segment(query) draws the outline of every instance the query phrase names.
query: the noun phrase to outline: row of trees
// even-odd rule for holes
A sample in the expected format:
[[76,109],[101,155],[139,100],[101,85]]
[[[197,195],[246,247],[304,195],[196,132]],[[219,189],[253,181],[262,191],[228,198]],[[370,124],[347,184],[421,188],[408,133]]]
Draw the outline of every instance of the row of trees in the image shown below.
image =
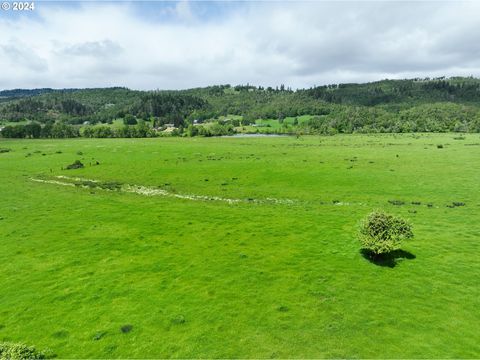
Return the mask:
[[217,136],[223,136],[232,135],[236,132],[232,124],[222,124],[217,122],[209,126],[197,126],[189,125],[185,131],[185,135],[193,137],[194,136],[202,136],[206,137]]
[[25,125],[20,124],[7,126],[2,129],[0,133],[0,136],[6,138],[72,138],[80,136],[79,128],[74,126],[62,123],[57,123],[53,124],[49,123],[42,126],[37,123],[30,123]]
[[82,128],[62,123],[50,124],[50,123],[43,126],[38,123],[11,125],[4,127],[0,132],[0,136],[4,138],[72,138],[76,137],[97,138],[144,138],[160,136],[203,136],[205,137],[231,135],[235,133],[233,125],[229,124],[214,123],[207,126],[196,126],[190,125],[185,128],[182,126],[169,133],[157,132],[143,121],[139,121],[135,126],[127,125],[117,128],[105,125],[87,126]]
[[388,133],[425,132],[480,132],[480,110],[474,107],[469,107],[455,104],[441,103],[439,104],[429,104],[421,105],[396,112],[389,111],[380,107],[360,107],[344,106],[327,115],[314,117],[309,121],[301,125],[304,131],[308,133],[330,134],[341,133],[352,133],[356,132],[363,133],[381,132]]
[[0,136],[4,138],[73,138],[82,136],[89,138],[112,138],[116,137],[125,138],[141,138],[158,136],[156,132],[143,122],[135,126],[126,126],[116,129],[110,126],[105,125],[93,126],[88,126],[80,130],[80,127],[62,123],[48,124],[42,126],[38,123],[11,125],[5,127],[0,131]]
[[145,123],[143,121],[134,126],[130,126],[126,125],[122,127],[118,128],[113,128],[109,126],[104,125],[96,126],[91,126],[85,127],[81,133],[82,136],[88,138],[142,138],[153,137],[158,136],[158,133],[151,128]]

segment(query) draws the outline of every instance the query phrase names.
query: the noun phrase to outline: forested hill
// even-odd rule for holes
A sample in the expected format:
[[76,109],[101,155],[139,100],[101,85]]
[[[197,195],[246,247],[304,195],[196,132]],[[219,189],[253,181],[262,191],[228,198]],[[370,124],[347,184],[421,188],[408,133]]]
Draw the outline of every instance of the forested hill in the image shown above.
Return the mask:
[[[358,132],[443,131],[480,131],[480,80],[472,77],[456,77],[452,78],[389,80],[360,84],[335,84],[294,91],[282,85],[277,88],[246,85],[233,86],[221,85],[177,91],[136,91],[125,88],[83,89],[67,89],[63,90],[45,89],[0,91],[0,125],[26,121],[42,124],[62,123],[71,125],[109,123],[122,118],[126,124],[135,124],[141,119],[156,127],[172,123],[182,131],[194,123],[227,121],[236,117],[233,126],[245,126],[263,120],[278,120],[282,126],[280,130],[273,126],[277,132],[291,132],[298,131],[314,133]],[[285,118],[307,116],[312,117],[308,122],[283,124]]]
[[4,90],[0,91],[0,100],[9,100],[16,98],[20,98],[30,96],[40,95],[40,94],[53,92],[56,90],[49,88],[44,88],[40,89],[20,89]]
[[442,102],[449,101],[463,103],[479,103],[480,99],[480,80],[473,78],[459,78],[444,79],[446,78],[438,78],[433,80],[427,79],[399,80],[385,80],[377,82],[362,84],[343,84],[322,86],[307,90],[307,93],[315,98],[334,103],[351,104],[370,106],[382,104],[401,103],[415,103]]

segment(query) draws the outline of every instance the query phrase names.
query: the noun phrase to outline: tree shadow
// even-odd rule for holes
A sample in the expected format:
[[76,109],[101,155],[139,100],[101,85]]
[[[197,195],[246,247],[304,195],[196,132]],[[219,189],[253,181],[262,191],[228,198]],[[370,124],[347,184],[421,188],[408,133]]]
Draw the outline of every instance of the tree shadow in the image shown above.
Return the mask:
[[416,258],[415,255],[407,251],[400,249],[389,252],[390,253],[376,255],[371,251],[367,249],[361,249],[360,252],[365,259],[378,266],[388,267],[393,268],[398,264],[398,260],[409,259],[407,260],[412,260]]

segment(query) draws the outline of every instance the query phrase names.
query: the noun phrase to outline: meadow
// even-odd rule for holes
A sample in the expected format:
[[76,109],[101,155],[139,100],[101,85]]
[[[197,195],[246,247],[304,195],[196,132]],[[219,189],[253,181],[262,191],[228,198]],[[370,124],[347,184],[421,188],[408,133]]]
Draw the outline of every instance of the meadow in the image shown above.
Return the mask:
[[[136,139],[0,140],[0,218],[0,339],[48,348],[62,358],[480,358],[480,240],[480,134],[402,134],[243,138],[164,138]],[[388,261],[374,263],[365,258],[355,237],[359,221],[373,209],[383,209],[410,219],[416,237],[405,244],[402,253]],[[76,160],[81,160],[85,168],[65,170]]]

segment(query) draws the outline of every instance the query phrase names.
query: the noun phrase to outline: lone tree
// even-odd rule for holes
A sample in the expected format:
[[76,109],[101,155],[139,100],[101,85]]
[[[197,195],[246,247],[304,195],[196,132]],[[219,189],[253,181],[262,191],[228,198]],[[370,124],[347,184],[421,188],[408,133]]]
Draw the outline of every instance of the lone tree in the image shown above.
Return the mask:
[[374,258],[382,254],[386,254],[398,249],[400,249],[402,241],[404,240],[413,238],[412,228],[409,222],[401,217],[386,213],[382,211],[374,211],[365,218],[361,222],[358,234],[358,238],[364,249],[368,250]]

